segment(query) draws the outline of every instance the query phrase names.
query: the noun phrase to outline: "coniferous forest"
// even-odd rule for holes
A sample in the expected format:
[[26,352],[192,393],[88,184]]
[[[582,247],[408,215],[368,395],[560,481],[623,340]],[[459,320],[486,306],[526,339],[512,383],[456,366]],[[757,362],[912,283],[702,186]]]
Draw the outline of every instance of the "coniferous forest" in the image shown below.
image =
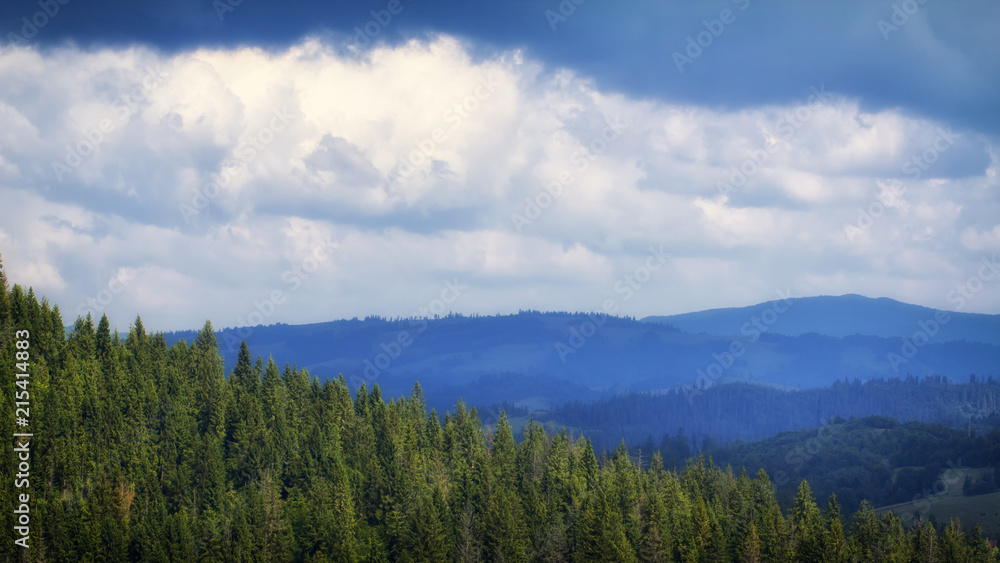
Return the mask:
[[929,376],[923,379],[910,377],[889,379],[839,381],[828,387],[787,391],[753,384],[735,383],[710,387],[690,401],[682,389],[659,394],[631,393],[586,403],[575,401],[564,404],[545,414],[546,418],[584,431],[598,447],[612,448],[621,439],[637,444],[648,438],[659,440],[666,428],[672,435],[680,428],[701,446],[708,441],[730,442],[734,440],[755,441],[786,431],[818,427],[838,417],[844,418],[888,415],[902,422],[920,422],[941,424],[955,428],[965,428],[970,421],[983,421],[980,429],[987,433],[992,426],[986,419],[1000,411],[1000,382],[991,377],[970,377],[968,383],[951,381],[941,376]]
[[[107,319],[78,318],[68,334],[57,307],[5,279],[0,297],[0,422],[6,436],[31,432],[31,439],[8,440],[2,458],[2,561],[686,561],[690,562],[821,561],[1000,561],[980,532],[955,521],[934,526],[924,520],[906,526],[893,514],[880,515],[864,501],[855,514],[843,514],[835,496],[815,498],[806,480],[799,483],[791,510],[781,511],[767,472],[757,468],[724,468],[699,455],[677,470],[666,470],[658,452],[649,459],[633,459],[622,443],[613,453],[597,455],[588,439],[529,423],[517,441],[505,416],[492,428],[483,427],[476,410],[460,403],[442,416],[426,409],[418,383],[407,398],[385,398],[376,385],[352,394],[343,378],[321,382],[299,368],[254,358],[244,342],[234,370],[225,374],[211,323],[207,323],[195,340],[167,346],[164,335],[147,333],[138,317],[126,336],[112,330]],[[15,412],[23,401],[30,412]]]

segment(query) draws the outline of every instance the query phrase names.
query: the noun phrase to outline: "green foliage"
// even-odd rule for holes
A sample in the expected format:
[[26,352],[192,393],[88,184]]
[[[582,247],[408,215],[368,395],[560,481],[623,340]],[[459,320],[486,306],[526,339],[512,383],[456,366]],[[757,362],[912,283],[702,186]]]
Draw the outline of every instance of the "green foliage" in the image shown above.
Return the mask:
[[940,492],[942,483],[958,493],[962,490],[962,468],[974,468],[983,475],[976,483],[989,483],[990,491],[965,491],[970,493],[993,492],[993,468],[1000,466],[1000,428],[981,434],[939,425],[917,422],[900,423],[883,417],[869,417],[847,421],[832,422],[817,429],[787,432],[756,442],[736,442],[704,451],[719,463],[736,466],[763,467],[772,475],[778,488],[777,497],[782,508],[791,509],[795,500],[796,485],[805,478],[818,499],[825,499],[834,493],[847,514],[856,512],[864,498],[877,507],[911,502],[917,499],[930,497]]
[[[460,402],[442,421],[426,408],[419,384],[408,397],[384,400],[379,387],[361,387],[353,400],[344,378],[320,382],[301,369],[253,359],[244,342],[234,371],[226,377],[210,322],[190,345],[182,341],[168,348],[161,334],[147,334],[138,317],[124,340],[103,319],[78,319],[67,339],[58,312],[16,285],[0,293],[0,427],[11,435],[13,330],[30,330],[37,359],[32,362],[32,425],[38,424],[31,466],[31,551],[11,553],[14,503],[11,472],[0,472],[0,510],[3,516],[1,560],[48,561],[466,561],[996,561],[997,554],[980,534],[953,522],[939,532],[924,524],[905,529],[894,515],[880,517],[866,504],[845,529],[835,498],[821,511],[804,479],[788,515],[781,513],[767,472],[733,474],[701,456],[679,469],[667,468],[659,452],[634,459],[624,444],[599,461],[589,440],[528,423],[518,444],[504,413],[493,428],[484,428],[476,412]],[[0,462],[14,467],[12,447],[7,446]]]

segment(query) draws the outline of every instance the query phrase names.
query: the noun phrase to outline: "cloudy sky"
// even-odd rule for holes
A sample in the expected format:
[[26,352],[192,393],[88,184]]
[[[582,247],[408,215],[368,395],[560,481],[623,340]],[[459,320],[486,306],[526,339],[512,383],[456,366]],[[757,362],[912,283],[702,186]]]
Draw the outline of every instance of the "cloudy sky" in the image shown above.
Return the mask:
[[769,2],[742,0],[655,2],[576,0],[531,2],[403,0],[331,3],[222,0],[144,1],[16,0],[0,6],[0,252],[7,275],[59,304],[68,324],[80,313],[105,313],[123,331],[139,313],[147,327],[164,330],[279,322],[304,323],[367,315],[408,316],[424,312],[509,313],[521,309],[597,311],[610,301],[619,314],[642,316],[757,303],[786,290],[797,296],[858,293],[953,310],[1000,314],[1000,275],[994,274],[1000,236],[1000,3],[943,1]]

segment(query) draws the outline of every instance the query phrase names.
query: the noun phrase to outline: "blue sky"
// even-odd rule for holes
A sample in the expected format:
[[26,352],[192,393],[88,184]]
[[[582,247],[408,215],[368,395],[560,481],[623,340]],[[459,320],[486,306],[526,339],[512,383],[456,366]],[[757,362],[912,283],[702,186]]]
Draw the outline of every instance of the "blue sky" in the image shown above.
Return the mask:
[[153,329],[283,322],[300,323],[367,315],[410,316],[447,296],[446,309],[466,313],[508,313],[521,309],[600,310],[612,299],[619,314],[642,316],[757,303],[786,290],[797,296],[858,293],[966,312],[1000,313],[996,256],[1000,246],[998,187],[1000,110],[1000,5],[990,2],[764,2],[753,0],[702,2],[441,2],[410,0],[343,3],[185,0],[172,3],[47,0],[6,2],[0,11],[0,249],[8,275],[59,303],[68,322],[79,313],[107,314],[124,329],[138,312]]

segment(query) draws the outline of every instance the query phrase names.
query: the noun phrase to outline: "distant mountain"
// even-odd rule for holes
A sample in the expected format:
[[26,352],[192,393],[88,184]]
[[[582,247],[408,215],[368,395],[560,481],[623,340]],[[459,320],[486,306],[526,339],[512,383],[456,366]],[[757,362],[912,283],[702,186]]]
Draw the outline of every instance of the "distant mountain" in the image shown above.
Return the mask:
[[987,431],[989,417],[1000,417],[1000,379],[979,377],[975,383],[936,376],[921,378],[912,377],[841,382],[826,387],[789,391],[760,386],[736,383],[708,388],[691,401],[681,392],[627,394],[588,403],[573,402],[534,416],[537,421],[577,429],[593,440],[595,447],[613,450],[623,438],[629,445],[637,446],[650,437],[658,444],[663,433],[673,434],[681,427],[694,446],[699,447],[709,439],[725,443],[737,440],[750,441],[762,439],[783,432],[817,427],[831,419],[885,415],[903,421],[935,423],[964,430],[973,423],[978,431]]
[[[825,387],[837,380],[939,374],[966,381],[971,373],[983,376],[1000,373],[1000,346],[981,342],[948,341],[935,337],[918,347],[902,339],[873,336],[832,337],[813,333],[792,337],[773,333],[801,303],[795,303],[770,326],[720,334],[691,334],[670,326],[624,318],[580,314],[525,312],[517,315],[476,317],[452,316],[439,319],[390,320],[374,318],[294,326],[278,325],[223,330],[217,334],[227,370],[232,370],[240,341],[245,337],[253,355],[272,356],[278,363],[295,362],[322,379],[344,375],[350,387],[379,385],[387,397],[408,394],[415,380],[420,381],[429,405],[439,409],[450,408],[460,396],[469,404],[492,404],[503,401],[542,410],[573,400],[587,401],[632,391],[658,391],[683,387],[689,396],[700,393],[697,388],[738,381],[794,388]],[[195,332],[167,334],[168,344],[183,338],[192,342]],[[772,318],[761,310],[762,318]]]
[[[1000,315],[994,315],[941,311],[926,307],[904,303],[887,298],[871,298],[855,294],[792,298],[785,301],[772,301],[746,307],[714,309],[677,315],[645,317],[642,321],[670,325],[692,334],[740,335],[742,331],[753,330],[755,317],[762,323],[773,318],[773,324],[768,325],[768,330],[775,334],[795,336],[811,333],[836,337],[863,335],[886,337],[910,337],[919,332],[931,333],[935,324],[939,325],[938,333],[931,335],[931,342],[969,341],[1000,345]],[[936,320],[937,315],[947,315],[943,324]],[[767,313],[769,319],[761,319]]]

